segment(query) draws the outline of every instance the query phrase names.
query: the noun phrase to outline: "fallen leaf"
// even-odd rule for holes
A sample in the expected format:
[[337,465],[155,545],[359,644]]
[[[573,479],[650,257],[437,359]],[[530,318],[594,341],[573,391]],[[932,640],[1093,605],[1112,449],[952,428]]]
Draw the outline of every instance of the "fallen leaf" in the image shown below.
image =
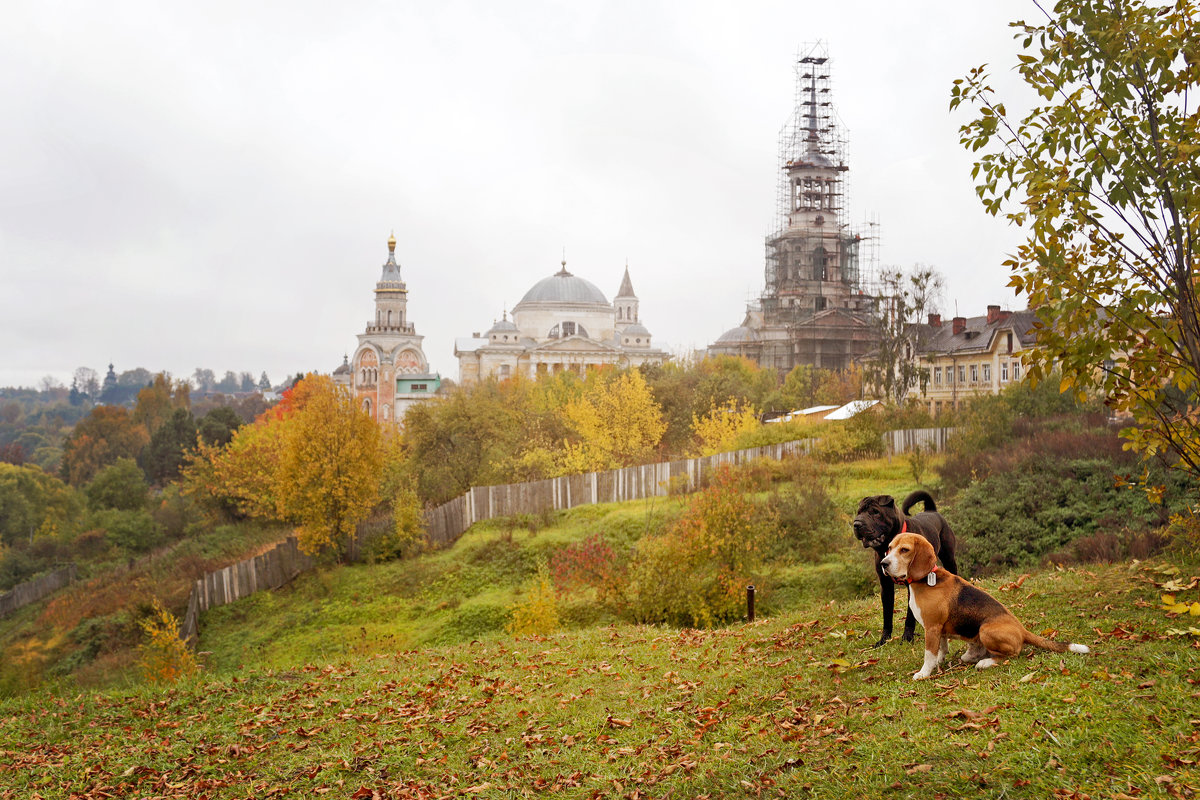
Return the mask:
[[933,768],[932,764],[918,764],[906,770],[906,774],[929,773]]

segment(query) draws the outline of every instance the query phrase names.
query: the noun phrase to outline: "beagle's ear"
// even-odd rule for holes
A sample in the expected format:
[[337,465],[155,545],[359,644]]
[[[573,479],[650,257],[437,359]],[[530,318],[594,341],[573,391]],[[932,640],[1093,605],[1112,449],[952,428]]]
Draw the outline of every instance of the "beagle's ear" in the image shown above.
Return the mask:
[[908,566],[907,576],[910,581],[922,581],[936,568],[936,555],[931,543],[919,536],[913,536],[914,542],[913,547],[914,551]]

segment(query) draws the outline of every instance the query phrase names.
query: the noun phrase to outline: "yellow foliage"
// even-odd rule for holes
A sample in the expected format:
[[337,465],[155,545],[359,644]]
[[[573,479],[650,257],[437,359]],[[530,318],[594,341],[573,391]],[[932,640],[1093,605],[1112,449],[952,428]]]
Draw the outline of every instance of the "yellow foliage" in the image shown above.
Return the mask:
[[554,632],[558,626],[557,598],[546,562],[540,561],[537,574],[531,582],[522,598],[509,609],[513,617],[506,627],[507,632],[515,636],[546,635]]
[[198,672],[199,666],[194,655],[180,637],[180,628],[178,619],[155,600],[151,616],[139,621],[139,625],[148,638],[139,648],[140,657],[139,662],[144,679],[152,683],[169,684]]
[[760,425],[758,413],[753,406],[735,398],[721,405],[714,402],[704,417],[692,416],[692,430],[696,445],[691,455],[706,456],[733,449],[734,443],[740,435],[756,430]]
[[300,549],[311,554],[355,535],[357,524],[367,516],[378,501],[384,461],[383,441],[378,425],[364,412],[346,389],[335,385],[328,376],[308,375],[296,388],[304,403],[285,423],[283,438],[284,442],[276,482],[280,507],[288,518],[300,523],[297,532]]
[[566,443],[564,461],[567,472],[585,472],[609,469],[650,461],[666,427],[661,410],[639,371],[630,370],[613,377],[602,375],[590,376],[584,393],[563,406],[563,416],[576,438]]

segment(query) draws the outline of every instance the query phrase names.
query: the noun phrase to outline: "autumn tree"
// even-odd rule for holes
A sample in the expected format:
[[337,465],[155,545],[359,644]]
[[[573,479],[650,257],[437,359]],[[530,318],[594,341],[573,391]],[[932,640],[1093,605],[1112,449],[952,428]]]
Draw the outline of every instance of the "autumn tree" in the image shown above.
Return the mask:
[[760,428],[759,414],[754,407],[735,400],[731,400],[724,404],[711,407],[707,413],[702,416],[694,416],[692,428],[695,439],[694,451],[690,454],[696,456],[706,456],[732,449],[735,442],[740,435]]
[[199,439],[195,452],[189,455],[182,470],[184,492],[212,513],[239,518],[249,517],[265,521],[281,521],[281,516],[276,477],[282,460],[285,442],[283,421],[291,411],[273,410],[262,415],[255,423],[238,428],[225,447]]
[[518,455],[527,443],[525,428],[527,421],[517,383],[489,379],[470,386],[457,387],[438,403],[422,403],[410,408],[405,417],[403,443],[410,459],[422,467],[416,474],[417,490],[422,498],[433,503],[441,503],[460,495],[473,485],[507,482],[507,474],[497,467]]
[[1196,37],[1197,5],[1191,0],[1163,4],[1132,0],[1061,0],[1037,22],[1014,22],[1019,47],[1017,72],[1038,97],[1030,112],[1012,116],[990,86],[987,67],[978,67],[953,86],[950,107],[969,106],[979,114],[960,128],[962,144],[980,154],[973,170],[985,209],[1022,228],[1027,238],[1006,262],[1016,292],[1025,294],[1038,314],[1038,345],[1026,354],[1030,381],[1042,381],[1058,370],[1061,390],[1081,395],[1098,389],[1114,410],[1132,415],[1133,424],[1121,433],[1145,455],[1160,455],[1194,475],[1200,475],[1200,306],[1200,261],[1196,249],[1200,225],[1200,112],[1200,39]]
[[164,424],[176,409],[190,409],[190,384],[185,381],[174,381],[166,372],[155,375],[151,383],[139,391],[133,415],[134,422],[146,426],[148,435],[153,436],[160,426]]
[[64,444],[61,466],[62,477],[70,484],[79,486],[91,480],[100,469],[122,458],[136,458],[148,441],[149,437],[144,426],[136,423],[127,408],[115,406],[97,406],[83,419],[78,423]]
[[299,545],[309,554],[348,540],[355,535],[357,524],[366,517],[378,501],[384,458],[380,428],[345,388],[335,385],[329,377],[315,374],[307,377],[292,390],[302,396],[296,412],[285,424],[282,455],[277,478],[279,505],[285,516],[297,522]]
[[628,370],[618,374],[592,373],[582,395],[564,405],[562,413],[572,432],[572,438],[566,443],[564,461],[567,471],[575,473],[609,469],[652,461],[655,450],[666,427],[661,411],[640,372],[636,370]]
[[68,533],[82,515],[82,500],[76,492],[56,477],[33,466],[22,466],[0,463],[0,544],[12,544],[19,541],[30,542],[39,535]]
[[764,552],[778,528],[772,508],[757,505],[742,477],[724,465],[714,474],[712,484],[691,497],[684,514],[661,535],[643,537],[638,543],[629,567],[628,595],[633,613],[639,621],[706,627],[737,617],[742,612],[746,584],[754,583],[762,565]]

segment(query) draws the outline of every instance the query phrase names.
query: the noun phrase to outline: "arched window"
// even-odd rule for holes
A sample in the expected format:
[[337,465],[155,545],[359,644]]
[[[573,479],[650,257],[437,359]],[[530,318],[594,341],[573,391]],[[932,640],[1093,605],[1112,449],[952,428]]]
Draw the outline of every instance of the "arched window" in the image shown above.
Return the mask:
[[813,279],[822,281],[827,280],[827,255],[825,250],[822,246],[817,246],[812,250],[813,270]]

